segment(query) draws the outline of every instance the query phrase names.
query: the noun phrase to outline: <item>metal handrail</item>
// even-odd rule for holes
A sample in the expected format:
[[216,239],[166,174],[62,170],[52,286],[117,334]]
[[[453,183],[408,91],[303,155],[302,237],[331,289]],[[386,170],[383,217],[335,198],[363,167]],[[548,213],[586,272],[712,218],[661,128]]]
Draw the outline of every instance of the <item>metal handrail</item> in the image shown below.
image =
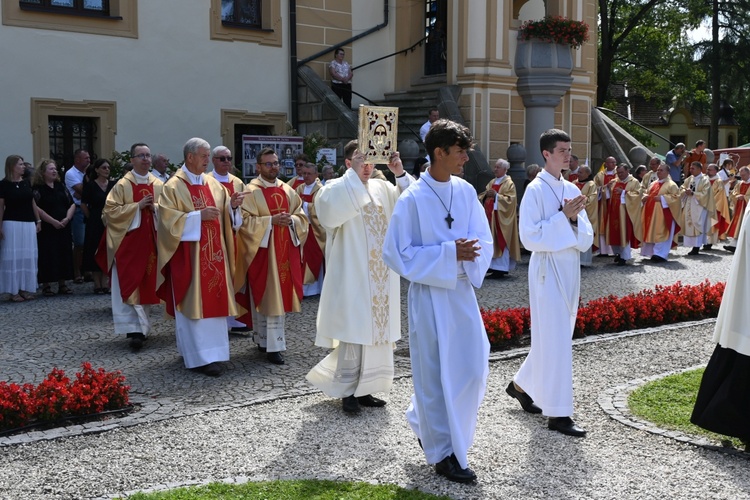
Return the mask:
[[423,45],[429,36],[427,35],[409,47],[390,54],[386,55],[370,61],[351,68],[352,71],[369,65],[394,56],[416,50],[416,47]]
[[610,109],[597,106],[595,109],[605,112],[613,114],[637,126],[651,134],[658,137],[668,143],[671,147],[675,147],[675,143],[674,143],[660,134],[621,114],[620,113]]
[[[422,143],[421,136],[416,132],[407,124],[399,118],[398,120],[399,126],[403,126],[408,129],[410,133],[416,137],[418,143]],[[357,92],[352,90],[351,93],[358,96],[366,101],[370,104],[376,106],[380,106],[382,105]]]

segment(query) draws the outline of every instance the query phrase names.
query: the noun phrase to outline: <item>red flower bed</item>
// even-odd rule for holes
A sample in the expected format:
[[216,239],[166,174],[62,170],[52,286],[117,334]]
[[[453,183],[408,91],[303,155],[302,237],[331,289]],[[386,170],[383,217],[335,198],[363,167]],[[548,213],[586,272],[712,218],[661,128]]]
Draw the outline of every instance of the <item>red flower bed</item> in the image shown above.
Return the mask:
[[34,423],[54,422],[64,418],[97,414],[105,411],[121,409],[129,405],[128,392],[130,387],[124,384],[125,379],[119,371],[107,373],[102,367],[95,371],[89,362],[82,363],[82,371],[75,374],[75,380],[71,381],[62,370],[54,368],[42,382],[36,387],[31,384],[18,385],[14,383],[0,382],[0,432],[25,426]]
[[[684,321],[697,320],[717,316],[725,284],[720,282],[713,285],[706,281],[698,285],[683,285],[678,282],[670,286],[658,286],[653,290],[646,290],[620,298],[612,296],[592,300],[587,304],[579,306],[573,337],[583,337],[589,335],[624,331],[641,328],[652,327]],[[511,343],[530,333],[530,313],[528,308],[502,309],[489,310],[482,309],[482,316],[490,343],[496,346]]]

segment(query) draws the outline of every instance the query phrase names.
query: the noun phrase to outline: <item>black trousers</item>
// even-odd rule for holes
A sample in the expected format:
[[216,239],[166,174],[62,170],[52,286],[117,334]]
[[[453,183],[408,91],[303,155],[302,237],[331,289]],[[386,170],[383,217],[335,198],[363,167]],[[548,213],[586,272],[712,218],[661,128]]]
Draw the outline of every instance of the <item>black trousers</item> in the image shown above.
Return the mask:
[[352,92],[352,87],[351,83],[337,83],[331,82],[331,88],[336,95],[341,98],[345,105],[349,108],[351,108]]

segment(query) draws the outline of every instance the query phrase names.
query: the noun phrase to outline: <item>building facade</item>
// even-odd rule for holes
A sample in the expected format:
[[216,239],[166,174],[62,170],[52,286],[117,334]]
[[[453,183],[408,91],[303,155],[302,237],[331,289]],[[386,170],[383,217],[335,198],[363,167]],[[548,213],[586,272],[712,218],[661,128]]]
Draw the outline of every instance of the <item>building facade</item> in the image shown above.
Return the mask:
[[[303,60],[323,81],[328,81],[327,65],[333,57],[331,47],[343,45],[347,61],[356,67],[414,45],[413,50],[355,69],[354,90],[375,102],[388,93],[444,85],[460,86],[459,106],[466,125],[472,129],[479,146],[491,160],[503,156],[512,142],[538,146],[537,138],[525,138],[526,109],[517,91],[514,64],[517,30],[523,19],[543,17],[545,10],[542,0],[221,0],[190,2],[179,0],[0,0],[2,23],[0,27],[0,62],[4,68],[0,109],[0,145],[3,155],[20,154],[37,165],[43,158],[54,157],[62,167],[70,166],[74,149],[88,148],[94,157],[109,157],[136,142],[147,142],[154,153],[166,153],[174,162],[181,161],[183,142],[196,135],[239,151],[241,135],[286,135],[297,127],[295,64]],[[590,41],[574,52],[573,84],[555,110],[555,125],[571,132],[578,157],[587,157],[591,135],[590,114],[596,91],[596,33],[592,28]],[[581,20],[596,27],[596,3],[592,0],[547,0],[546,12]],[[366,102],[356,95],[352,106]]]

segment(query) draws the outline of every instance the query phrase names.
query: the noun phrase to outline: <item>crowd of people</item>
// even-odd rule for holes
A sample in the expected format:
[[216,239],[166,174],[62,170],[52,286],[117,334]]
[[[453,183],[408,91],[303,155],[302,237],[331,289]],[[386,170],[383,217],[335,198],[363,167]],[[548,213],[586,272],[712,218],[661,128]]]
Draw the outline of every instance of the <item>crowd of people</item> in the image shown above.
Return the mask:
[[[684,145],[678,144],[674,151],[682,156],[662,161],[656,157],[649,159],[648,166],[640,165],[631,171],[625,163],[618,164],[614,157],[606,158],[601,169],[594,175],[587,165],[579,166],[577,156],[571,155],[570,164],[562,172],[563,177],[577,186],[587,198],[586,213],[595,230],[592,246],[581,253],[581,266],[591,266],[593,256],[611,257],[616,265],[624,266],[634,258],[633,250],[640,249],[640,255],[655,263],[667,262],[671,249],[681,244],[690,248],[688,255],[695,256],[720,244],[728,251],[734,252],[750,194],[750,167],[744,166],[735,171],[733,159],[725,159],[721,164],[707,163],[701,140],[695,150],[685,154]],[[516,187],[507,174],[509,164],[505,159],[498,159],[494,168],[495,177],[479,196],[484,205],[493,232],[494,252],[489,278],[503,277],[513,270],[519,258],[518,243]],[[690,155],[703,161],[693,160],[684,173],[681,168],[674,176],[670,161],[679,165]],[[540,171],[538,165],[529,165],[524,190]]]
[[110,180],[110,162],[102,158],[91,165],[89,153],[80,149],[62,184],[55,162],[45,159],[26,181],[24,159],[14,154],[6,159],[6,176],[0,183],[0,292],[10,293],[12,301],[32,300],[39,282],[44,295],[72,293],[65,283],[91,273],[95,294],[111,294],[114,334],[125,336],[134,352],[143,348],[151,332],[150,306],[163,303],[174,322],[177,349],[187,369],[212,377],[221,375],[230,356],[229,331],[246,330],[268,362],[279,365],[286,363],[286,314],[299,312],[304,296],[320,295],[315,344],[331,351],[307,374],[307,381],[341,403],[343,411],[354,416],[364,407],[380,408],[388,403],[372,394],[389,393],[394,377],[393,346],[401,337],[400,277],[408,278],[409,346],[415,390],[406,417],[429,464],[450,481],[466,483],[477,480],[467,459],[486,386],[489,346],[474,292],[487,279],[506,277],[520,259],[522,245],[528,253],[532,349],[505,391],[527,412],[546,416],[549,429],[580,438],[587,434],[573,419],[572,336],[578,303],[581,265],[590,265],[593,254],[614,256],[614,263],[625,266],[635,248],[655,262],[666,260],[680,233],[692,256],[722,241],[732,250],[750,195],[750,167],[740,167],[737,179],[731,165],[692,163],[680,186],[671,179],[669,165],[655,158],[632,174],[610,157],[596,176],[571,153],[569,135],[553,128],[539,138],[545,167],[531,166],[520,205],[504,158],[495,162],[494,177],[479,194],[461,178],[473,140],[467,127],[437,117],[432,110],[424,140],[428,155],[427,167],[414,176],[405,171],[398,153],[391,155],[386,169],[396,182],[389,182],[353,140],[346,145],[343,175],[335,179],[332,169],[319,178],[318,168],[303,155],[295,157],[296,175],[286,183],[279,180],[280,162],[275,150],[267,147],[256,154],[258,176],[246,184],[232,173],[232,151],[223,145],[212,148],[203,138],[191,138],[183,147],[183,165],[169,173],[164,155],[152,156],[149,146],[141,141],[130,148],[131,167],[119,181]]

